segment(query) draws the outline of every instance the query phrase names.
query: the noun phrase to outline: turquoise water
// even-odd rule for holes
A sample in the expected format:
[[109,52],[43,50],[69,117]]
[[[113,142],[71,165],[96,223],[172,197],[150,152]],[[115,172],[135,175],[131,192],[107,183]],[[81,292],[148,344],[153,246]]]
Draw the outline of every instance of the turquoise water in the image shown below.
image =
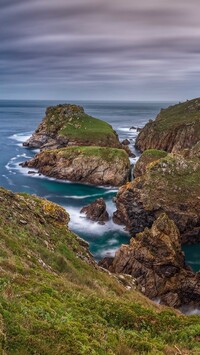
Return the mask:
[[200,270],[200,245],[184,245],[183,247],[183,251],[184,251],[187,263],[192,269],[196,272]]
[[[102,258],[107,255],[113,255],[114,253],[122,243],[128,243],[130,238],[123,228],[114,224],[111,219],[103,226],[97,224],[89,221],[80,214],[80,209],[97,198],[103,196],[106,202],[110,217],[115,209],[115,206],[112,200],[117,193],[117,189],[111,188],[105,188],[67,182],[66,183],[57,181],[40,176],[27,175],[28,169],[20,168],[19,163],[26,160],[34,155],[36,151],[30,150],[22,146],[22,142],[27,139],[41,121],[47,106],[54,105],[62,102],[54,101],[0,101],[0,153],[0,185],[15,192],[19,191],[39,195],[57,203],[65,207],[70,215],[70,228],[82,237],[89,242],[91,251],[97,260]],[[103,119],[111,124],[117,132],[121,140],[127,138],[131,140],[131,148],[134,152],[134,142],[137,134],[135,130],[131,131],[128,129],[133,126],[142,127],[150,119],[154,118],[160,109],[166,107],[172,103],[124,102],[74,102],[84,106],[86,112],[92,115]],[[183,248],[185,249],[187,262],[192,266],[195,271],[200,270],[200,246],[187,246]]]

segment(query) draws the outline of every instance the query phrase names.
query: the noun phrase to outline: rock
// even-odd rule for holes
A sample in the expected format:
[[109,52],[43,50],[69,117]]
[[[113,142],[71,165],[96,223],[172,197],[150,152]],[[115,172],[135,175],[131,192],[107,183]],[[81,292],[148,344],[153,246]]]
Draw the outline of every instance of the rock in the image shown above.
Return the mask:
[[142,130],[142,128],[138,127],[137,128],[137,132],[141,132]]
[[129,145],[130,143],[131,142],[127,139],[126,139],[121,142],[123,146],[124,145]]
[[191,149],[200,139],[200,98],[192,100],[172,106],[166,109],[161,110],[157,117],[156,117],[155,121],[149,121],[141,131],[138,136],[136,140],[136,148],[142,152],[147,149],[159,149],[174,153],[179,153],[186,149]]
[[[200,176],[200,160],[196,158],[185,158],[180,155],[178,156],[170,154],[160,159],[150,163],[146,165],[149,160],[148,151],[140,158],[141,162],[136,167],[135,173],[138,177],[120,188],[116,198],[116,202],[117,210],[114,214],[113,218],[115,223],[124,224],[131,233],[133,235],[144,230],[145,226],[150,228],[160,213],[166,212],[175,223],[181,232],[182,243],[196,243],[200,242],[200,186],[199,182]],[[149,157],[152,158],[152,153]]]
[[146,169],[149,165],[150,164],[155,162],[167,156],[167,152],[159,150],[151,149],[145,151],[136,163],[134,167],[134,177],[138,177],[145,174],[146,173]]
[[108,123],[90,116],[85,113],[83,108],[79,106],[67,104],[51,107],[47,107],[46,114],[42,121],[34,133],[27,141],[23,143],[24,146],[32,148],[40,148],[41,150],[58,149],[68,146],[103,146],[122,148],[116,133]]
[[129,130],[137,130],[137,127],[133,126],[132,127],[131,126]]
[[121,149],[98,147],[71,147],[55,150],[45,150],[36,155],[34,158],[29,161],[24,162],[21,166],[25,167],[36,168],[41,174],[63,180],[67,180],[88,183],[96,185],[113,186],[120,186],[127,182],[129,178],[130,168],[130,164],[128,156],[125,150]]
[[[36,173],[35,171],[28,171],[28,174],[31,175],[32,175]],[[21,166],[23,165],[21,164],[20,164]]]
[[107,267],[110,272],[122,274],[123,273],[131,275],[136,281],[139,288],[145,295],[152,299],[157,298],[161,298],[161,303],[174,307],[191,304],[198,306],[200,305],[200,281],[196,275],[185,265],[184,255],[181,249],[181,243],[180,234],[174,222],[168,218],[167,214],[161,214],[153,224],[151,229],[146,229],[130,241],[130,245],[124,245],[117,251],[113,261],[108,263],[106,259],[99,264],[103,267]]
[[87,206],[83,207],[80,212],[86,214],[86,217],[91,220],[94,221],[98,222],[100,224],[105,224],[109,219],[109,215],[106,209],[106,204],[103,198],[98,198],[100,199],[97,199],[93,202]]
[[130,152],[129,155],[130,158],[136,158],[136,155],[132,152]]

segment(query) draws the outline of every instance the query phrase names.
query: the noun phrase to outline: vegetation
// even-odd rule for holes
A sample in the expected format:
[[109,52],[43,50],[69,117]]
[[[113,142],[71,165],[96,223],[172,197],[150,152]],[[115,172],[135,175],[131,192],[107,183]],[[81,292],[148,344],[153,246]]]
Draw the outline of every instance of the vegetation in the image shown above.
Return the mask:
[[84,156],[90,157],[97,157],[101,158],[106,161],[115,161],[118,159],[122,159],[126,162],[128,162],[128,155],[125,150],[121,149],[105,147],[91,146],[80,146],[76,147],[69,147],[58,150],[57,152],[62,155],[66,158],[75,156],[76,157],[80,154]]
[[171,106],[166,109],[161,110],[160,114],[158,115],[154,124],[154,129],[161,132],[167,130],[173,129],[182,125],[188,125],[193,124],[195,125],[197,130],[200,131],[200,98],[197,98],[192,100],[177,104],[173,106]]
[[88,145],[88,143],[94,145],[97,143],[99,143],[95,145],[107,146],[112,145],[119,146],[119,142],[116,133],[113,129],[111,125],[101,120],[88,115],[84,112],[83,108],[75,105],[59,105],[47,109],[45,121],[47,125],[49,134],[52,132],[62,136],[64,136],[71,140],[81,141],[82,145]]
[[87,251],[85,242],[79,240],[66,226],[69,218],[64,209],[46,200],[24,194],[15,194],[0,188],[0,271],[1,275],[0,284],[0,304],[1,312],[0,325],[1,353],[9,355],[14,354],[60,355],[103,354],[174,354],[178,353],[191,354],[200,354],[199,338],[200,330],[200,320],[198,316],[183,316],[174,311],[154,304],[136,291],[127,289],[114,278],[104,272],[100,271]]
[[[172,203],[179,203],[181,202],[191,207],[193,206],[195,211],[196,203],[200,194],[200,187],[199,183],[200,179],[200,163],[198,158],[186,158],[179,156],[168,154],[166,157],[156,161],[148,165],[148,171],[147,178],[145,184],[145,189],[149,190],[149,200],[160,202],[162,206],[164,202],[169,206],[174,204]],[[156,185],[157,189],[154,189]]]

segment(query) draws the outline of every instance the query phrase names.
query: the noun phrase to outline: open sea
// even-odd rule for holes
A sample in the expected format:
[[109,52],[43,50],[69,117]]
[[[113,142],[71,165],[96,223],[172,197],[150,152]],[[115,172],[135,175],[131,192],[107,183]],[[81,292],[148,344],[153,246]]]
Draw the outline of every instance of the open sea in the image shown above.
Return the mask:
[[[88,185],[68,182],[62,182],[37,175],[27,175],[29,169],[21,168],[18,164],[34,156],[37,151],[31,150],[22,146],[22,142],[26,140],[36,128],[44,116],[46,107],[49,106],[68,102],[58,101],[0,101],[0,185],[15,192],[25,192],[46,198],[63,206],[70,214],[70,229],[89,242],[91,252],[97,260],[114,254],[121,244],[129,242],[129,235],[122,226],[115,225],[110,219],[104,226],[90,221],[80,214],[80,209],[97,198],[102,197],[105,199],[108,211],[111,215],[115,209],[113,198],[117,194],[117,189],[113,188],[108,188],[96,187]],[[73,103],[82,105],[87,113],[93,116],[104,120],[111,124],[118,134],[121,141],[127,137],[131,143],[130,148],[134,151],[134,144],[137,134],[136,130],[129,130],[133,126],[142,128],[149,119],[154,119],[161,108],[168,107],[172,102],[86,102],[74,101]],[[187,263],[190,264],[195,271],[200,270],[200,245],[184,247]]]

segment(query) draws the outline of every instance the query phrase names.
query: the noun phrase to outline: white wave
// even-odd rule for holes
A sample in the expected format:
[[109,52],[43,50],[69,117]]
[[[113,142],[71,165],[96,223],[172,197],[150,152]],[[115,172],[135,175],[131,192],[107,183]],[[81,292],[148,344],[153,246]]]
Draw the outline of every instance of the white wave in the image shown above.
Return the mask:
[[31,137],[32,133],[33,132],[23,132],[25,133],[20,133],[14,134],[11,136],[9,136],[9,139],[12,139],[22,143],[23,142],[27,140]]
[[134,133],[138,131],[135,129],[130,129],[130,126],[129,128],[125,127],[119,127],[118,130],[124,132]]
[[105,249],[107,250],[103,250],[99,253],[98,254],[98,258],[99,256],[101,260],[102,259],[106,257],[114,257],[117,251],[118,249],[119,251],[119,246],[116,246],[116,247]]
[[101,225],[96,222],[91,221],[87,219],[85,215],[80,213],[79,208],[75,208],[70,206],[64,206],[69,214],[70,216],[70,220],[69,227],[77,232],[81,232],[82,233],[87,231],[88,235],[101,236],[106,232],[110,231],[123,232],[124,232],[124,228],[125,227],[114,224],[115,223],[111,219],[103,225]]
[[97,197],[105,197],[103,196],[109,194],[113,192],[118,192],[118,190],[116,189],[112,189],[103,193],[100,192],[96,194],[92,194],[79,196],[77,195],[64,195],[63,197],[65,198],[80,199],[80,200],[83,199]]

